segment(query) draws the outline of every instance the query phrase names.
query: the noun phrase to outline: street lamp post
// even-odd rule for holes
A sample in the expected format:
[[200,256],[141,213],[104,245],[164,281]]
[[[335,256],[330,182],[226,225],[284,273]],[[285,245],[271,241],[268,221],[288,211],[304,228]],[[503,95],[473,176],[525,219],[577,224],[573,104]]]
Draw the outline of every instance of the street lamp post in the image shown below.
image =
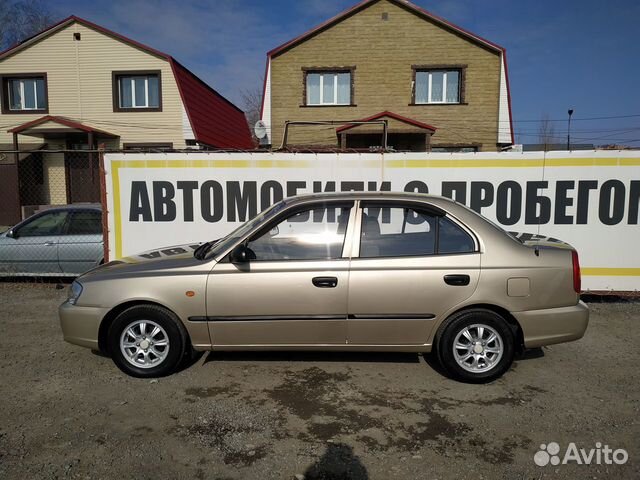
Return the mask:
[[567,144],[567,150],[570,151],[571,151],[570,135],[571,119],[572,115],[574,111],[573,109],[569,109],[568,112],[568,125]]

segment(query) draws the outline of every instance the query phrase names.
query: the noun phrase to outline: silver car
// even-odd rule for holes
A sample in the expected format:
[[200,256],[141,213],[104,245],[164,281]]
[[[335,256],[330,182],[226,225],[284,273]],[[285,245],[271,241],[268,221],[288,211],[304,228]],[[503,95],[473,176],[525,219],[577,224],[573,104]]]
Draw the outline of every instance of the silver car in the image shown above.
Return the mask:
[[338,193],[293,197],[279,202],[222,239],[201,244],[169,247],[112,262],[86,273],[73,283],[68,301],[59,310],[64,338],[69,342],[109,353],[118,367],[133,376],[146,377],[170,374],[191,350],[311,350],[435,352],[447,372],[457,379],[472,382],[487,382],[505,373],[518,350],[580,339],[588,324],[588,309],[580,300],[580,272],[576,250],[558,240],[522,242],[463,205],[446,198],[416,194],[372,193]]
[[102,215],[100,205],[90,204],[78,204],[47,209],[32,216],[0,235],[0,276],[77,276],[99,265],[104,258],[104,248],[102,232]]

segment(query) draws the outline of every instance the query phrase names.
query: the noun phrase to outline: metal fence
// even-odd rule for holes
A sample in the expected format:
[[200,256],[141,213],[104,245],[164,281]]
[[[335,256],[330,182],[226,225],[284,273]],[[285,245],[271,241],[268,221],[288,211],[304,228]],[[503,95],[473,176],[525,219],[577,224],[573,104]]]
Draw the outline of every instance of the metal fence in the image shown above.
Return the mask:
[[75,276],[99,264],[104,258],[101,175],[100,170],[102,152],[97,150],[32,150],[10,151],[0,151],[0,232],[0,276]]

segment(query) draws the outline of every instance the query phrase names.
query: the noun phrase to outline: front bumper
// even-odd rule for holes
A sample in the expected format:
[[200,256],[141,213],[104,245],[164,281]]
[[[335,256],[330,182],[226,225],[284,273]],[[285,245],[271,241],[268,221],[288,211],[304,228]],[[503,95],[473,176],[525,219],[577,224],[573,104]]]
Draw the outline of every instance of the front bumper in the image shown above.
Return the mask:
[[582,338],[588,325],[589,311],[587,305],[580,301],[574,306],[529,311],[512,312],[513,316],[517,319],[522,329],[524,338],[524,344],[526,348],[533,348],[553,344],[573,341]]
[[102,320],[108,311],[108,309],[96,307],[89,307],[72,305],[65,301],[59,308],[60,323],[63,334],[64,340],[70,343],[97,350],[99,349],[99,327]]

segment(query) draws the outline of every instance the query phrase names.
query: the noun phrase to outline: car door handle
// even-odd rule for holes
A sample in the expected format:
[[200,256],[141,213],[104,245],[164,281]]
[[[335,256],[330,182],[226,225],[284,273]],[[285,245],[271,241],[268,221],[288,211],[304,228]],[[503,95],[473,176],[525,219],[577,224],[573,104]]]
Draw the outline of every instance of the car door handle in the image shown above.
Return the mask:
[[444,276],[444,280],[446,284],[454,286],[464,286],[469,285],[470,281],[470,276],[465,274],[450,274]]
[[338,281],[337,277],[314,277],[312,280],[313,285],[319,288],[336,288]]

